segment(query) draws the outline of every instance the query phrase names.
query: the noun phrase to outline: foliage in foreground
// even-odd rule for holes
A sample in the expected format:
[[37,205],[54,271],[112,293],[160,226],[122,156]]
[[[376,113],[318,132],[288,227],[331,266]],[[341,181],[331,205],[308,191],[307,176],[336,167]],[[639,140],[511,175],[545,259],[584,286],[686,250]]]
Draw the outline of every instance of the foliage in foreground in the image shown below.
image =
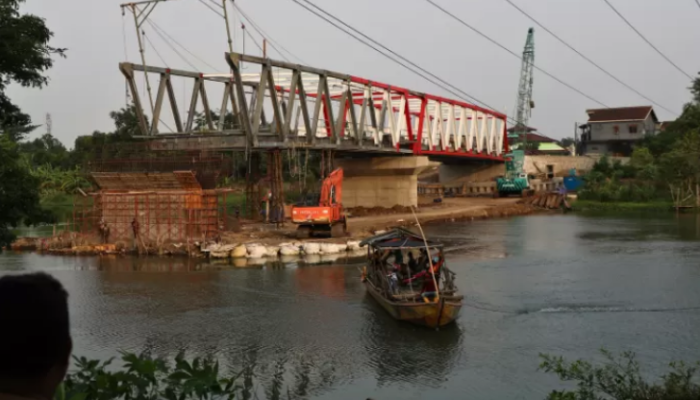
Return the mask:
[[119,369],[109,368],[113,359],[105,361],[89,360],[83,357],[75,357],[77,371],[70,372],[56,394],[53,400],[154,400],[217,399],[226,400],[233,399],[241,387],[236,384],[237,376],[225,378],[220,376],[219,363],[208,358],[194,358],[191,362],[186,360],[183,353],[178,354],[172,364],[161,358],[155,358],[148,354],[137,354],[123,352],[121,359],[124,365]]
[[546,355],[540,355],[542,362],[539,368],[545,372],[555,374],[563,381],[576,383],[576,390],[553,391],[546,397],[550,400],[600,400],[604,399],[627,400],[667,400],[700,399],[700,386],[697,382],[699,364],[691,366],[687,365],[682,362],[670,362],[671,371],[661,377],[661,381],[656,383],[648,383],[642,376],[640,367],[633,353],[626,352],[617,357],[607,351],[602,350],[605,361],[602,365],[594,365],[589,362],[580,360],[568,362],[561,357],[557,357]]
[[29,172],[19,161],[19,155],[16,144],[5,134],[0,134],[0,160],[4,160],[0,164],[0,204],[2,209],[0,213],[0,247],[7,245],[13,240],[14,236],[9,230],[22,224],[30,225],[42,222],[50,222],[52,218],[48,213],[41,209],[39,202],[39,180],[33,176]]

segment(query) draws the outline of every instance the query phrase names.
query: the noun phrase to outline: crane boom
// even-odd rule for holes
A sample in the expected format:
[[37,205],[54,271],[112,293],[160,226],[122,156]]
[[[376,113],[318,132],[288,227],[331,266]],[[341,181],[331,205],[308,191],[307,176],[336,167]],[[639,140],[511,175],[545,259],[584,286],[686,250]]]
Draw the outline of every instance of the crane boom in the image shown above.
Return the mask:
[[530,27],[528,31],[527,37],[523,53],[521,71],[518,92],[516,122],[516,129],[514,129],[514,133],[519,136],[522,134],[524,139],[522,143],[526,142],[527,135],[526,135],[532,108],[534,108],[534,102],[532,98],[535,47],[534,40],[534,28]]

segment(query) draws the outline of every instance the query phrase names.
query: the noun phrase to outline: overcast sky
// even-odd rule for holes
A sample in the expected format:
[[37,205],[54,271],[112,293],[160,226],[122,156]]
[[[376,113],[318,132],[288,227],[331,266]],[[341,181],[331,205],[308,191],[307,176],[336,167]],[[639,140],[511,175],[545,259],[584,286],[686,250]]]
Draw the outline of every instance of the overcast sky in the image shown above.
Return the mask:
[[[67,59],[58,59],[50,72],[51,84],[42,90],[10,86],[9,96],[38,123],[43,123],[47,112],[52,114],[53,134],[71,148],[76,136],[114,129],[108,113],[125,105],[125,84],[117,64],[125,60],[135,62],[139,59],[132,15],[122,16],[118,0],[27,0],[21,11],[42,16],[55,34],[52,45],[69,48]],[[457,23],[423,0],[311,0],[348,23],[482,101],[510,115],[514,109],[521,61]],[[673,119],[689,99],[689,79],[671,66],[649,47],[601,0],[514,0],[520,7],[587,56],[648,97],[674,111],[676,115],[655,107],[660,120]],[[289,0],[235,0],[237,4],[274,40],[310,65],[448,97],[454,97],[361,44]],[[667,56],[692,76],[700,70],[700,9],[694,0],[610,0],[613,5]],[[222,72],[228,71],[223,55],[227,48],[224,22],[198,0],[172,0],[159,5],[149,17],[193,53]],[[535,64],[609,106],[649,105],[647,101],[614,81],[535,26]],[[533,96],[536,104],[530,124],[554,139],[573,135],[574,123],[586,121],[585,109],[601,107],[541,73],[535,72]],[[528,30],[534,24],[503,0],[434,0],[439,4],[520,55]],[[155,34],[146,23],[145,32],[169,67],[193,70]],[[237,15],[235,25],[236,52],[242,50],[240,20]],[[148,44],[147,63],[154,65],[164,64]],[[181,51],[201,71],[212,72],[204,63]],[[250,40],[246,41],[246,53],[260,54]],[[189,88],[182,88],[183,96],[189,96]],[[248,33],[260,40],[248,25]],[[271,48],[269,56],[280,58]],[[43,134],[41,127],[32,136]]]

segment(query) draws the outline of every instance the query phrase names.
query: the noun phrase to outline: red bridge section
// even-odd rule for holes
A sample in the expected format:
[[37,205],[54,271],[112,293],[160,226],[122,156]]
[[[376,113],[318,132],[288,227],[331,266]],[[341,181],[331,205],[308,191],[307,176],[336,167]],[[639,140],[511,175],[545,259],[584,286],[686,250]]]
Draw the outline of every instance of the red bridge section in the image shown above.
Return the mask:
[[[229,73],[206,73],[182,71],[160,67],[121,63],[119,68],[127,79],[136,107],[143,138],[151,139],[151,148],[155,150],[263,150],[293,148],[304,148],[374,155],[418,155],[483,160],[503,161],[508,149],[506,130],[506,115],[465,102],[433,95],[358,77],[296,64],[236,53],[226,53]],[[139,71],[151,76],[157,74],[160,78],[154,105],[145,110],[137,88],[136,76]],[[180,115],[173,88],[173,80],[185,79],[191,81],[192,93],[185,118]],[[208,93],[220,95],[220,108],[213,113]],[[159,130],[165,123],[166,118],[174,128],[168,134]],[[170,103],[170,116],[162,112],[164,103]]]

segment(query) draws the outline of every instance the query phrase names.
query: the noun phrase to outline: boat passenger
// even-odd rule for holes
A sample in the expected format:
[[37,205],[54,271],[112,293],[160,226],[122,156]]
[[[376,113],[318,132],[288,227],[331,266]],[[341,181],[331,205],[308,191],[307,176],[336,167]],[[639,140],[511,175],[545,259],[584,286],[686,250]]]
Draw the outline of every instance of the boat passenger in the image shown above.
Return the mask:
[[397,294],[398,292],[398,278],[397,273],[398,269],[394,267],[390,274],[388,276],[390,292],[392,294]]
[[394,252],[394,263],[400,265],[404,264],[403,263],[403,253],[401,249],[396,249]]
[[408,267],[410,271],[411,274],[414,275],[420,272],[419,267],[418,261],[414,258],[413,253],[409,251],[408,254]]

